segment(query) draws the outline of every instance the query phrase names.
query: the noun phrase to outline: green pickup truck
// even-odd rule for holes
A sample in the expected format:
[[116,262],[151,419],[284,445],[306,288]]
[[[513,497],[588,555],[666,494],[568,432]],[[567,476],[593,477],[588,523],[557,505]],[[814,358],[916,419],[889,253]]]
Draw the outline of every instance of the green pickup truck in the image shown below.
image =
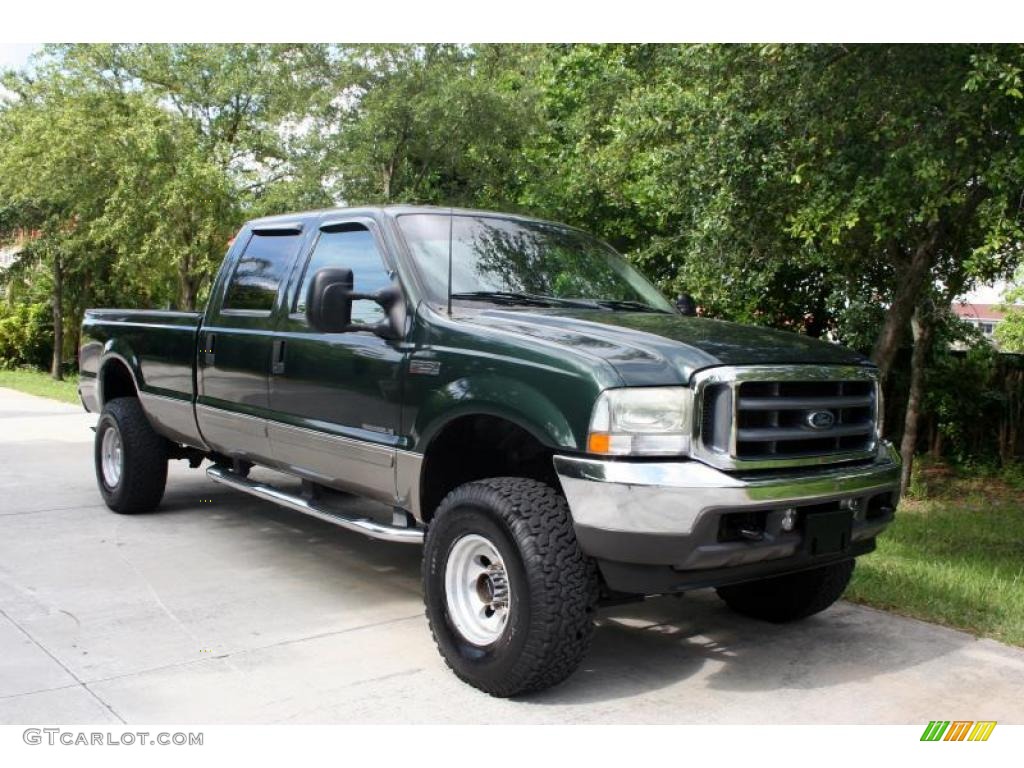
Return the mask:
[[[115,513],[143,513],[160,505],[170,458],[203,464],[211,480],[377,539],[423,545],[422,574],[427,617],[440,653],[458,677],[493,696],[510,696],[552,687],[575,671],[590,644],[596,607],[614,601],[713,587],[729,607],[747,616],[781,623],[822,611],[840,597],[853,571],[855,557],[873,550],[876,536],[892,521],[899,494],[898,454],[881,437],[882,406],[876,368],[854,351],[803,336],[701,318],[669,301],[606,244],[575,228],[505,213],[398,206],[318,211],[252,220],[242,228],[226,255],[203,312],[97,309],[87,311],[82,332],[80,395],[87,410],[98,412],[94,461],[100,494]],[[353,516],[345,494],[366,497],[365,515]],[[250,478],[253,466],[269,469],[284,483]]]

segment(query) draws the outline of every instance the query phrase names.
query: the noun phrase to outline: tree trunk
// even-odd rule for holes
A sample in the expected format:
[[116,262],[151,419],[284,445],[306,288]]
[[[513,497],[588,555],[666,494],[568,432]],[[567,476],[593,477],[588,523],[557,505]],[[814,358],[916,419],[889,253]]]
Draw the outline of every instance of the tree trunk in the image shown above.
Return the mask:
[[391,189],[394,170],[394,163],[392,162],[384,170],[382,176],[382,191],[385,204],[391,202]]
[[896,269],[897,284],[893,300],[873,349],[871,357],[880,370],[881,380],[885,382],[897,353],[905,331],[926,286],[931,280],[931,272],[936,254],[951,230],[956,232],[969,221],[975,210],[989,195],[989,189],[975,178],[969,194],[958,208],[945,210],[930,226],[925,237],[917,245],[908,259],[899,244],[894,241],[889,246],[890,257]]
[[62,265],[59,256],[55,256],[53,266],[53,288],[51,300],[54,331],[54,342],[51,372],[52,379],[62,380],[64,331],[63,312],[63,276]]
[[190,273],[191,259],[180,259],[178,265],[179,287],[179,309],[190,311],[195,311],[196,293],[195,279]]
[[930,238],[927,242],[920,244],[911,257],[897,272],[898,282],[894,296],[873,349],[871,358],[879,368],[881,380],[885,383],[904,336],[903,335],[930,275],[933,257],[934,239]]
[[917,441],[921,401],[924,385],[925,364],[931,343],[933,320],[928,311],[919,307],[914,312],[911,322],[914,339],[911,367],[910,389],[905,418],[903,436],[901,446],[902,467],[901,480],[904,490],[909,487]]
[[186,279],[184,286],[184,290],[182,298],[182,309],[188,311],[194,311],[196,306],[196,296],[195,287],[191,277]]
[[930,452],[933,457],[937,459],[941,458],[943,445],[943,435],[937,419],[933,416],[932,421],[932,434],[930,446]]
[[1004,391],[1006,398],[1006,403],[1000,430],[1000,461],[1005,465],[1014,461],[1017,456],[1017,448],[1019,440],[1019,427],[1024,418],[1021,394],[1024,390],[1024,372],[1011,370],[1005,363],[1000,369],[1004,371],[1003,382]]
[[77,370],[77,358],[81,343],[81,338],[80,331],[83,318],[82,314],[77,312],[73,312],[71,317],[72,325],[70,332],[69,344],[72,358],[73,365]]

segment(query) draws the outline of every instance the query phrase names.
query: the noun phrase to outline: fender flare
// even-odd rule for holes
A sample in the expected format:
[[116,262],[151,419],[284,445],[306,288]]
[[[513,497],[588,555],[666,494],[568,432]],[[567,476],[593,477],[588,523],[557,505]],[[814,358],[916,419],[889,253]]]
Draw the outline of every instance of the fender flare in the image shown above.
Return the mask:
[[562,412],[544,393],[529,384],[505,377],[484,375],[467,377],[453,380],[432,394],[420,409],[416,432],[416,451],[425,454],[433,441],[452,422],[465,416],[486,415],[505,420],[523,429],[544,445],[554,449],[579,450],[578,442],[574,431]]
[[101,409],[106,401],[103,390],[104,373],[109,365],[114,362],[122,364],[128,371],[137,393],[143,393],[143,383],[140,364],[133,351],[124,343],[114,338],[105,344],[97,367],[96,382],[96,397],[98,405]]

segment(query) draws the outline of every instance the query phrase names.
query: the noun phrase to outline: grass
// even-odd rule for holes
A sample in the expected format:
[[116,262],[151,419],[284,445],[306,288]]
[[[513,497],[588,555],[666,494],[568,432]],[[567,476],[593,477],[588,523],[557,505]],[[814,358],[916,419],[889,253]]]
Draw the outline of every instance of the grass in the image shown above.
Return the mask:
[[76,405],[80,403],[77,392],[77,376],[70,376],[63,381],[54,381],[48,373],[26,368],[17,369],[0,369],[0,386],[39,396],[45,397]]
[[1005,479],[998,476],[962,477],[947,469],[914,488],[927,487],[927,495],[904,499],[898,510],[896,520],[879,539],[877,552],[859,559],[854,579],[846,594],[848,600],[952,627],[1010,644],[1024,646],[1024,492],[1019,485],[1019,473],[1008,474]]

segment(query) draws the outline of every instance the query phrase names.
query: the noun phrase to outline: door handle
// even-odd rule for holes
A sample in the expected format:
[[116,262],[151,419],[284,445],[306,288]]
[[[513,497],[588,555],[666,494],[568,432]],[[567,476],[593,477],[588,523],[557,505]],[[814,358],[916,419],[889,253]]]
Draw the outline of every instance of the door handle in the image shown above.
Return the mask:
[[285,373],[285,340],[281,339],[275,339],[273,343],[272,356],[272,363],[271,372],[274,376]]
[[203,350],[204,356],[204,363],[208,366],[213,366],[215,363],[215,347],[216,333],[207,333],[205,343]]

